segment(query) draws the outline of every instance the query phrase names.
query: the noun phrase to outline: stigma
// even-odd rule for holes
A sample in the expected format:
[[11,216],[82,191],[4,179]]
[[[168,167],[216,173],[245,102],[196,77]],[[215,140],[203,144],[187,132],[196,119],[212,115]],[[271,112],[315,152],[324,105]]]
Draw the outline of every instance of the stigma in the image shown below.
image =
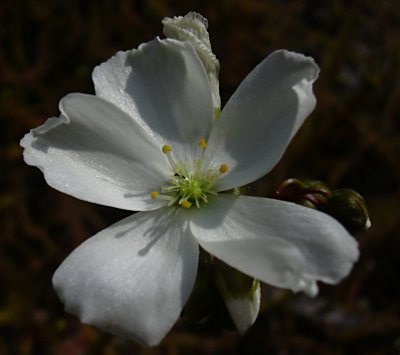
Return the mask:
[[150,192],[150,196],[152,200],[162,199],[168,201],[168,206],[176,205],[188,209],[195,205],[199,209],[203,204],[208,204],[209,196],[218,194],[213,187],[221,175],[229,171],[227,164],[221,164],[218,169],[203,169],[202,162],[207,143],[205,139],[201,138],[198,142],[199,150],[199,154],[198,158],[191,162],[175,161],[173,154],[173,148],[165,143],[162,147],[161,150],[165,155],[170,167],[171,173],[169,179],[164,186],[161,186],[158,190]]

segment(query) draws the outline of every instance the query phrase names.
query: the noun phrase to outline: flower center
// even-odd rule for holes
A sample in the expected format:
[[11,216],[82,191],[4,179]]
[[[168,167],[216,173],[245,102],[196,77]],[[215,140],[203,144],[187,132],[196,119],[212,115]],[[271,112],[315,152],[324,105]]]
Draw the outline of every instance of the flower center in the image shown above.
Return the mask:
[[161,187],[159,191],[152,191],[150,195],[152,199],[156,199],[160,198],[169,201],[169,206],[176,204],[189,209],[193,204],[198,208],[203,204],[208,204],[208,195],[216,195],[217,193],[213,188],[214,184],[222,174],[228,172],[228,165],[222,164],[218,170],[214,169],[208,169],[204,171],[202,168],[202,160],[205,149],[207,145],[206,141],[202,137],[198,144],[201,150],[201,154],[200,159],[196,159],[191,164],[180,161],[176,162],[172,155],[172,148],[168,145],[162,146],[162,152],[165,154],[170,166],[172,174],[167,184]]

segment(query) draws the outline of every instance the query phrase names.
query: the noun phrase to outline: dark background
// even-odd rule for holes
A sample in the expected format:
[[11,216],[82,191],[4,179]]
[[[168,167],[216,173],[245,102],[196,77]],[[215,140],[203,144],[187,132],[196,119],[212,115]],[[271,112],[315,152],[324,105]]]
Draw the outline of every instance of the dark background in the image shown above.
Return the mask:
[[[400,246],[399,223],[400,199],[400,116],[400,2],[396,0],[334,0],[330,1],[260,0],[178,1],[156,0],[145,1],[111,0],[92,1],[62,0],[2,0],[0,4],[0,154],[1,164],[0,187],[0,354],[283,354],[400,354]],[[98,231],[130,213],[89,204],[60,193],[47,186],[40,171],[23,163],[18,142],[25,133],[51,116],[58,115],[58,101],[69,92],[92,93],[91,72],[94,66],[106,60],[118,50],[133,48],[162,34],[161,19],[166,16],[185,15],[190,10],[198,11],[209,19],[213,49],[221,63],[220,79],[222,99],[226,101],[244,77],[270,52],[281,47],[313,56],[321,68],[320,78],[315,86],[318,105],[277,167],[253,188],[258,195],[268,196],[283,179],[290,177],[319,179],[334,187],[353,187],[365,197],[371,214],[372,229],[359,235],[361,257],[350,276],[337,286],[321,286],[320,295],[314,299],[264,286],[262,307],[258,320],[245,336],[224,331],[212,323],[193,325],[180,320],[159,347],[144,349],[132,342],[125,342],[80,323],[76,318],[65,313],[51,286],[51,275],[63,259],[81,242]]]

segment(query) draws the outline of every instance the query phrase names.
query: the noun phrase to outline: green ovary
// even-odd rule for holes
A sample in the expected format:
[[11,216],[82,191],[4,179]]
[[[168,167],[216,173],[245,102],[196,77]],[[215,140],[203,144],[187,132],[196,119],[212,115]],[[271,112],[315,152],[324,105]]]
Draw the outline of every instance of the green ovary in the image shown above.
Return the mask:
[[154,191],[150,192],[151,198],[155,200],[159,198],[168,201],[170,206],[175,204],[189,209],[193,204],[198,208],[203,204],[208,204],[208,195],[216,195],[217,193],[212,188],[220,176],[228,171],[228,166],[222,163],[219,170],[215,169],[202,170],[202,157],[207,144],[203,137],[198,143],[201,151],[201,158],[195,161],[191,164],[182,163],[181,161],[176,162],[172,155],[172,148],[168,144],[163,145],[161,150],[165,155],[168,161],[173,174],[166,186],[161,187],[161,193]]
[[198,208],[202,202],[208,203],[207,194],[216,194],[216,192],[212,191],[211,188],[214,182],[211,176],[206,177],[200,176],[190,176],[190,173],[189,176],[183,176],[177,175],[173,176],[170,183],[171,185],[166,187],[161,190],[167,193],[171,193],[171,197],[173,201],[186,208],[190,208],[194,203]]

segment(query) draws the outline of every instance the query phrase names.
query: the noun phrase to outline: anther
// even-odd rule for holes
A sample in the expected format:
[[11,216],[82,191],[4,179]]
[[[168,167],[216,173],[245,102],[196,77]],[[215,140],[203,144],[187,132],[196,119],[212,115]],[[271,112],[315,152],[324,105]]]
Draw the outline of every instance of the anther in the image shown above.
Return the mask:
[[202,138],[198,143],[199,146],[204,150],[206,148],[207,144],[204,138]]
[[182,207],[186,208],[187,209],[191,207],[192,205],[192,203],[187,200],[183,200],[181,203]]
[[160,193],[156,191],[152,191],[150,194],[151,198],[154,200],[158,198],[159,194]]
[[172,149],[169,145],[166,144],[162,146],[162,151],[166,156],[170,165],[172,171],[176,171],[177,167],[177,165],[172,157],[171,153]]
[[228,165],[226,164],[221,164],[219,169],[220,173],[226,173],[228,170]]
[[162,151],[165,155],[166,154],[172,151],[172,148],[168,145],[166,144],[162,146]]

